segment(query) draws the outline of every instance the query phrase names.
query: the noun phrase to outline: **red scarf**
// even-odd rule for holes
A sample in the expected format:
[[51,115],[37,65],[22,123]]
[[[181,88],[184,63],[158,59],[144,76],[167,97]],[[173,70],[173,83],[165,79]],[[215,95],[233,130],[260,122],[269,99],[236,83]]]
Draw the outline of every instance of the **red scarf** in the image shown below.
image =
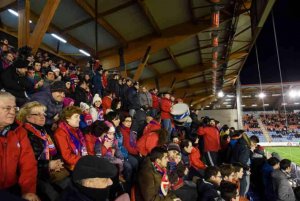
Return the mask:
[[160,196],[166,196],[171,186],[169,180],[167,173],[167,169],[165,168],[161,168],[156,162],[152,162],[152,164],[156,171],[162,175],[161,183],[160,187],[160,191],[159,192]]

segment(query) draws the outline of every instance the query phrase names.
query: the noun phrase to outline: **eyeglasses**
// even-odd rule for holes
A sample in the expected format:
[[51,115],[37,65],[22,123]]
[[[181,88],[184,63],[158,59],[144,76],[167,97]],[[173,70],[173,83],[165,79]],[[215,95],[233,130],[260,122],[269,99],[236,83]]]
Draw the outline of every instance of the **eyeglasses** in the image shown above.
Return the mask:
[[132,122],[132,120],[125,120],[125,122]]
[[47,114],[45,113],[33,113],[29,115],[42,117],[44,116],[47,116]]
[[5,107],[0,107],[2,109],[6,112],[10,112],[12,110],[15,112],[19,111],[19,107],[15,106],[11,107],[13,106],[9,106]]

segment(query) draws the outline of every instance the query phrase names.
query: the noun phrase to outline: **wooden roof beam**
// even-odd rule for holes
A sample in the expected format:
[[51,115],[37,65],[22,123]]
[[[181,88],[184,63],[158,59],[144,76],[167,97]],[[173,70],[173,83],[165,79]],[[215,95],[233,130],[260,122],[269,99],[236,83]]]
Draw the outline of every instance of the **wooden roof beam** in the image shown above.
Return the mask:
[[149,46],[146,51],[142,61],[139,65],[137,71],[135,72],[133,80],[137,81],[139,80],[141,75],[142,75],[144,68],[147,63],[149,58],[149,54],[151,49],[151,47]]
[[[89,52],[90,54],[95,55],[95,50],[84,43],[80,41],[72,36],[68,34],[63,34],[63,31],[59,28],[53,24],[51,23],[48,28],[48,32],[54,33],[58,33],[59,34],[67,40],[67,42],[76,47],[84,50]],[[39,18],[39,16],[35,13],[32,10],[30,13],[31,20],[36,24]]]
[[[124,37],[113,28],[103,17],[99,16],[97,18],[97,23],[101,26],[107,31],[115,38],[124,46],[126,46],[127,42]],[[96,17],[96,16],[92,7],[88,4],[86,0],[76,0],[76,3],[90,16],[95,19]]]
[[32,46],[32,52],[35,54],[37,52],[38,48],[39,47],[51,21],[60,2],[60,0],[48,0],[45,5],[38,20],[33,32],[30,37],[28,44],[31,48]]
[[23,1],[19,1],[18,8],[18,12],[19,16],[18,21],[18,48],[22,47],[29,44],[28,43],[30,38],[30,27],[29,23],[30,17],[30,2],[29,0],[25,0]]
[[158,25],[152,15],[145,2],[145,0],[135,0],[143,12],[143,13],[146,17],[148,21],[155,31],[155,32],[157,35],[161,35],[161,31]]
[[64,34],[71,30],[76,29],[76,28],[88,23],[93,21],[93,18],[88,18],[86,19],[85,19],[81,21],[67,27],[66,27],[62,30],[61,30],[63,34]]
[[17,4],[17,1],[15,0],[1,0],[0,3],[0,12],[1,12],[7,9],[12,7]]
[[[48,46],[46,44],[42,43],[39,48],[52,54],[56,56],[72,63],[77,63],[77,59],[76,61],[74,58],[67,56],[63,55],[60,53],[55,52],[55,51]],[[0,26],[0,31],[1,31],[12,36],[16,38],[18,38],[18,35],[16,31],[12,31],[12,28],[5,26],[1,27]]]
[[[196,34],[207,29],[211,27],[210,20],[207,20],[202,23],[198,25],[194,25],[192,22],[188,22],[177,25],[174,26],[161,31],[161,36],[151,34],[129,42],[127,47],[124,51],[124,55],[126,63],[129,63],[137,60],[142,57],[143,51],[146,47],[151,46],[151,50],[150,54],[154,53],[162,49],[164,49],[175,44],[195,35]],[[102,64],[104,66],[107,68],[111,68],[115,67],[119,65],[119,57],[118,52],[115,48],[110,50],[100,52],[98,56],[101,58]]]

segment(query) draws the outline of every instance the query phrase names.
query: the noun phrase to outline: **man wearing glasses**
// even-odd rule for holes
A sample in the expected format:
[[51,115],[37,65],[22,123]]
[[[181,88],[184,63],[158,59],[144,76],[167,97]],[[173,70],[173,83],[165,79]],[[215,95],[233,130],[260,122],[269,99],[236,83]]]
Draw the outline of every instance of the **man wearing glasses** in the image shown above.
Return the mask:
[[32,148],[26,134],[25,130],[21,127],[14,123],[16,114],[18,107],[16,107],[16,100],[14,96],[7,92],[0,92],[0,168],[0,189],[14,194],[22,195],[22,199],[23,198],[30,201],[39,201],[39,199],[35,193],[36,191],[37,169],[37,165]]
[[221,173],[219,168],[215,166],[210,166],[205,169],[204,178],[205,179],[199,179],[197,182],[198,201],[208,201],[213,200],[220,197],[220,192],[216,189],[218,189],[222,180],[222,178]]

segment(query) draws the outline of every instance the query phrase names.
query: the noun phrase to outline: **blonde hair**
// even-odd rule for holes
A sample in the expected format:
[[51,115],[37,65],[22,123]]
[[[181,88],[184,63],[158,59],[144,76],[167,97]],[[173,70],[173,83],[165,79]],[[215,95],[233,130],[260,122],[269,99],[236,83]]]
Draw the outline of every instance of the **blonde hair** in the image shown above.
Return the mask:
[[46,106],[36,101],[32,101],[34,102],[29,102],[23,105],[22,107],[18,113],[16,117],[17,120],[23,123],[27,122],[26,117],[29,115],[33,108],[35,108],[40,107],[44,109],[45,112],[47,110]]

